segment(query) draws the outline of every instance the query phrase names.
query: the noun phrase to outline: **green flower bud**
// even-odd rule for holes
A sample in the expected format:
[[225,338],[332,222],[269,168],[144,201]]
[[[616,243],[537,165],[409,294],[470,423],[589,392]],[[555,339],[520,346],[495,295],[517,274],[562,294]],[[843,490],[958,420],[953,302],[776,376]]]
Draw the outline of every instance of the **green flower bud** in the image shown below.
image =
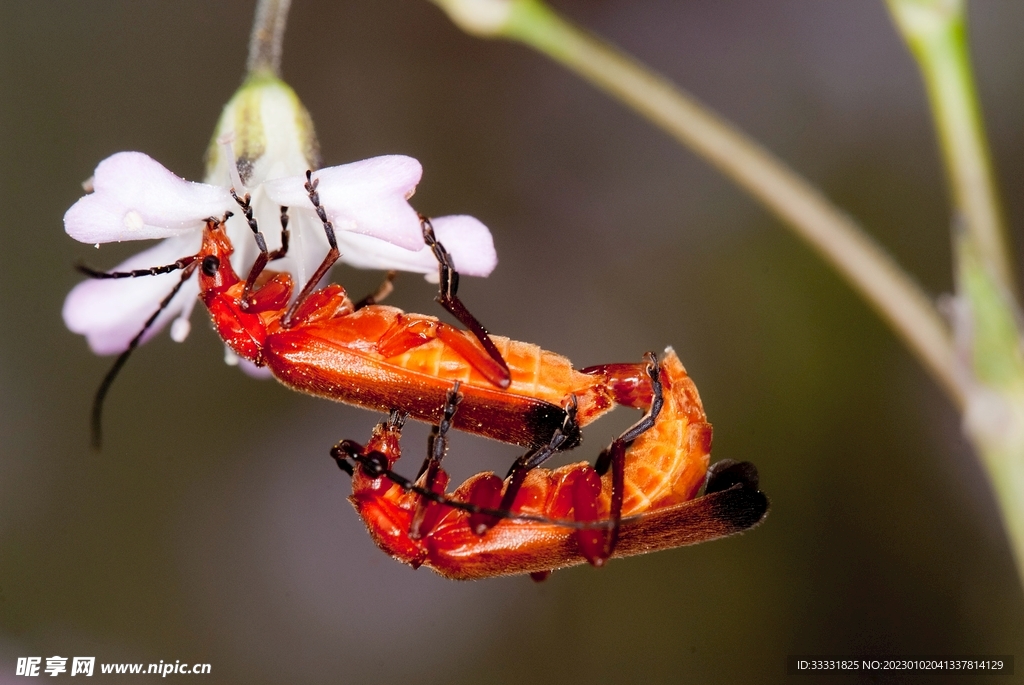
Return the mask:
[[205,182],[230,187],[230,161],[221,144],[230,141],[242,183],[247,187],[255,187],[267,180],[300,174],[320,166],[319,148],[311,117],[293,90],[284,81],[263,71],[250,76],[226,105],[219,120],[206,156],[207,162]]

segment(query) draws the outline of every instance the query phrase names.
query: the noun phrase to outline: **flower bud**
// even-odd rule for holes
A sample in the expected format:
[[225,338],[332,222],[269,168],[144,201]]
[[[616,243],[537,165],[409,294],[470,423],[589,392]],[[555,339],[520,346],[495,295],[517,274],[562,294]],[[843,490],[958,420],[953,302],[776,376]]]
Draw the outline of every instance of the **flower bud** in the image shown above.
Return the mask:
[[206,183],[231,187],[230,159],[221,145],[224,140],[230,141],[241,182],[248,188],[253,188],[268,180],[288,176],[304,174],[306,170],[316,170],[320,164],[319,148],[311,117],[293,90],[281,80],[266,73],[257,73],[249,77],[226,105],[217,124],[207,155]]
[[447,13],[452,21],[465,31],[472,34],[484,37],[499,35],[504,29],[510,18],[514,4],[512,0],[432,0]]

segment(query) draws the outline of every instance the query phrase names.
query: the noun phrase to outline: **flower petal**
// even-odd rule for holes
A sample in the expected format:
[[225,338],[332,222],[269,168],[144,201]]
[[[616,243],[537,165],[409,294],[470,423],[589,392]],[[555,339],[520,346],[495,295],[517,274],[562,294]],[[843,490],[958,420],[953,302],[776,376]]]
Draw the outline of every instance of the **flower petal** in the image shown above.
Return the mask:
[[[321,204],[337,230],[372,236],[409,250],[419,249],[422,239],[417,212],[407,203],[422,175],[422,169],[418,161],[410,157],[395,155],[377,157],[348,164],[319,170],[313,176],[319,183],[318,190]],[[303,186],[305,179],[301,177],[289,177],[264,183],[268,196],[279,205],[312,212],[310,200]]]
[[221,215],[233,207],[234,202],[226,188],[182,180],[147,155],[137,152],[122,152],[111,156],[97,166],[93,182],[94,192],[80,199],[65,214],[65,229],[70,236],[83,242],[92,243],[173,237],[185,232],[202,228],[202,222],[208,217]]
[[483,277],[489,276],[497,264],[497,256],[492,237],[487,227],[475,217],[464,215],[453,215],[432,219],[436,238],[451,254],[456,270],[461,274]]
[[260,367],[246,359],[238,359],[238,366],[246,375],[259,380],[264,380],[272,378],[273,375],[269,367],[264,366]]
[[[432,220],[436,236],[452,256],[455,267],[460,274],[475,276],[488,276],[497,265],[497,257],[490,232],[481,222],[472,216],[444,216]],[[438,264],[431,250],[424,245],[417,251],[407,250],[373,237],[350,233],[342,233],[337,236],[342,253],[341,261],[356,267],[386,270],[398,270],[435,275],[438,269]]]
[[[72,331],[86,336],[92,350],[97,354],[122,353],[180,279],[180,271],[167,274],[126,279],[108,280],[91,279],[78,284],[68,295],[64,304],[63,315],[66,326]],[[132,257],[118,266],[114,271],[124,271],[171,263],[180,257],[198,252],[201,235],[195,234],[167,240]],[[194,278],[182,288],[168,307],[164,309],[142,339],[144,343],[187,307],[198,294],[198,286]]]

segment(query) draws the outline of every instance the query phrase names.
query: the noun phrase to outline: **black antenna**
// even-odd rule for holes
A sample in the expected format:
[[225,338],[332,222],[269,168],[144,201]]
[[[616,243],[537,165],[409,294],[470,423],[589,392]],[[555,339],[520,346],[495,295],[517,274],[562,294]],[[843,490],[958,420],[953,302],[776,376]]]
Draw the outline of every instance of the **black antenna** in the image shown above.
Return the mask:
[[[363,456],[363,446],[350,440],[342,440],[330,452],[340,469],[350,476],[354,475],[354,468],[358,466],[372,477],[384,476],[407,492],[412,492],[429,501],[464,511],[471,514],[481,514],[500,519],[513,520],[549,524],[574,530],[607,529],[615,525],[611,520],[604,520],[580,522],[573,520],[559,520],[540,515],[513,512],[512,510],[478,506],[470,502],[464,502],[426,488],[387,468],[387,457],[380,452],[372,451]],[[629,521],[640,516],[636,515],[623,519]]]
[[168,306],[197,267],[197,255],[181,258],[173,264],[164,266],[125,272],[104,272],[96,271],[82,265],[77,266],[78,270],[93,278],[106,279],[128,278],[167,273],[176,270],[182,270],[181,278],[168,295],[163,298],[158,307],[146,321],[141,329],[133,338],[125,351],[120,354],[102,381],[94,397],[91,416],[91,444],[94,450],[100,450],[102,439],[102,409],[105,398],[113,382],[131,354],[138,346],[143,336],[152,326],[158,317]]

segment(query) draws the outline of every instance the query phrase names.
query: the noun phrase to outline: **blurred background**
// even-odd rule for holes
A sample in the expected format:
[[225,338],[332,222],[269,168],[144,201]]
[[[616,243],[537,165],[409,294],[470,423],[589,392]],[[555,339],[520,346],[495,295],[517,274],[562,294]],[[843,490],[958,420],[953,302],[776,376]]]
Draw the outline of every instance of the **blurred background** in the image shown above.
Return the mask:
[[[987,481],[961,434],[958,417],[935,383],[852,291],[772,217],[693,155],[571,74],[521,46],[466,37],[425,0],[294,1],[282,70],[314,117],[326,165],[392,152],[416,156],[426,169],[414,204],[426,214],[472,213],[492,228],[501,262],[492,278],[464,280],[463,299],[493,331],[565,353],[579,366],[636,359],[672,344],[697,383],[715,431],[714,457],[755,461],[774,507],[763,526],[738,538],[554,574],[542,584],[521,577],[460,584],[400,566],[375,549],[345,498],[349,484],[327,454],[342,436],[363,440],[379,417],[249,378],[222,363],[222,346],[196,311],[193,334],[181,345],[162,334],[132,359],[109,395],[103,452],[88,449],[88,415],[93,393],[110,364],[63,327],[60,311],[78,260],[110,268],[139,246],[82,246],[63,234],[62,217],[99,161],[117,150],[143,150],[186,179],[202,178],[203,154],[221,108],[242,80],[252,2],[5,2],[0,4],[0,682],[13,682],[17,656],[94,655],[101,662],[209,662],[211,683],[369,683],[784,682],[786,654],[1008,654],[1024,658],[1024,600]],[[559,0],[554,6],[638,56],[763,142],[856,216],[935,297],[951,290],[948,203],[922,85],[881,1]],[[1024,3],[971,0],[973,54],[1010,226],[1022,246],[1024,163]],[[458,480],[484,469],[506,470],[517,450],[460,435],[446,464]],[[435,315],[434,287],[409,274],[400,278],[393,304]],[[593,425],[575,458],[589,458],[637,415],[623,412]],[[358,296],[381,276],[341,267],[333,275]],[[427,431],[417,426],[404,443],[417,464]]]

